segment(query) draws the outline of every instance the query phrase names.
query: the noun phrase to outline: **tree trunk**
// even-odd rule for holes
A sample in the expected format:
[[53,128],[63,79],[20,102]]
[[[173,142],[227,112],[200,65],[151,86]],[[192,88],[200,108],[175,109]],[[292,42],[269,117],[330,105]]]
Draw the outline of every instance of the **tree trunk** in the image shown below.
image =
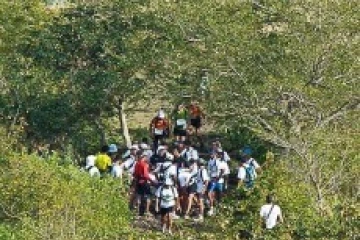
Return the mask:
[[119,116],[121,131],[122,131],[121,133],[123,137],[125,143],[128,148],[130,148],[132,143],[131,144],[131,139],[128,128],[126,117],[126,115],[124,111],[124,101],[121,99],[120,99],[118,104]]

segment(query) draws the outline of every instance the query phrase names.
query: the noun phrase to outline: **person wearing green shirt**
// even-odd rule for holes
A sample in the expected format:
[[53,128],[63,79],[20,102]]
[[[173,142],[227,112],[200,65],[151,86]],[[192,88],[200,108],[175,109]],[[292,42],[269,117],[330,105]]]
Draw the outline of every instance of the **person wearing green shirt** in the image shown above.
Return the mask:
[[183,104],[179,104],[177,108],[176,108],[173,116],[174,126],[174,135],[176,139],[176,141],[185,141],[187,134],[187,129],[189,117],[188,111],[187,110]]

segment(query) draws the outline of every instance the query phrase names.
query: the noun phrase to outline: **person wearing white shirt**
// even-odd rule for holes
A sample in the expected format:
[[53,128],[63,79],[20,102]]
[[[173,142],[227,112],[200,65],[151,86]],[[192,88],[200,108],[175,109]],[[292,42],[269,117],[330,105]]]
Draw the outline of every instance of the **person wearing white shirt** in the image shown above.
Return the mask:
[[111,171],[111,173],[110,173],[112,177],[116,178],[120,178],[122,181],[123,168],[121,166],[121,160],[117,158],[115,158],[113,164]]
[[208,163],[208,169],[210,177],[210,182],[208,185],[208,194],[210,205],[210,209],[208,213],[210,216],[213,215],[214,211],[214,205],[216,198],[219,202],[223,191],[224,181],[224,174],[226,170],[226,162],[222,161],[220,161],[218,154],[219,153],[214,153],[213,152],[212,157]]
[[191,145],[191,141],[187,140],[184,143],[185,147],[184,151],[186,151],[182,153],[184,158],[188,161],[192,159],[196,161],[199,159],[198,151],[193,147]]
[[159,212],[159,208],[160,206],[161,222],[162,227],[164,234],[166,230],[167,228],[168,230],[171,235],[172,221],[172,214],[176,205],[176,203],[178,199],[178,193],[176,189],[172,184],[173,183],[169,180],[171,179],[166,179],[163,186],[159,188],[155,194],[156,198],[155,209],[156,212]]
[[261,207],[260,211],[260,215],[262,219],[264,224],[263,225],[265,229],[272,229],[278,224],[278,220],[281,224],[284,221],[282,215],[281,210],[279,206],[275,204],[274,198],[272,195],[268,195],[266,198],[266,204]]
[[199,167],[197,175],[197,195],[199,202],[200,211],[197,220],[201,221],[203,220],[204,212],[204,199],[208,184],[210,179],[206,168],[205,167],[206,162],[205,161],[204,159],[199,159],[198,162]]
[[187,187],[187,192],[186,197],[187,195],[186,207],[184,217],[185,219],[189,219],[190,218],[189,215],[192,205],[193,199],[194,198],[196,193],[197,193],[197,184],[198,168],[197,163],[195,160],[191,159],[189,162],[190,167],[189,165],[190,178],[188,178]]
[[89,155],[88,157],[87,155],[86,162],[85,171],[87,171],[91,177],[100,177],[100,173],[99,169],[95,166],[95,162],[96,158],[94,155]]
[[228,163],[230,160],[230,159],[226,152],[224,151],[220,148],[218,148],[217,153],[218,151],[218,155],[223,165],[224,169],[224,187],[223,185],[224,190],[226,190],[228,186],[228,180],[230,173],[230,169]]
[[254,186],[254,182],[257,177],[257,171],[261,171],[261,167],[260,166],[255,159],[252,158],[248,156],[245,156],[241,161],[241,165],[239,166],[237,178],[238,178],[238,187],[240,187],[243,185],[247,188],[245,189],[250,189]]

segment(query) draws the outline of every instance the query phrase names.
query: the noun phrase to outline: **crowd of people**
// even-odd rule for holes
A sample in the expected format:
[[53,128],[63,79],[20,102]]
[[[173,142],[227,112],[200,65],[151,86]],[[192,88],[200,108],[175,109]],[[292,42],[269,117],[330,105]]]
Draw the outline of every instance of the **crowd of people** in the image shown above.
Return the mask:
[[[204,115],[195,103],[188,108],[181,104],[177,107],[172,119],[173,125],[174,142],[168,145],[166,140],[169,136],[170,130],[170,121],[166,118],[164,110],[160,110],[155,118],[151,120],[149,131],[153,141],[151,145],[146,137],[139,142],[134,144],[123,153],[118,148],[116,144],[105,145],[97,155],[91,155],[86,158],[86,165],[84,169],[93,177],[112,176],[121,180],[126,179],[130,187],[129,196],[129,205],[130,209],[139,211],[140,215],[151,216],[155,214],[160,214],[162,231],[171,233],[173,219],[183,218],[188,219],[193,218],[194,221],[203,221],[205,216],[211,216],[216,213],[217,207],[229,186],[230,164],[231,159],[218,140],[212,142],[206,157],[201,158],[198,151],[189,139],[189,126],[195,129],[194,133],[197,134],[201,126],[201,121]],[[241,153],[241,162],[237,168],[238,188],[250,190],[254,187],[256,177],[261,171],[261,167],[252,156],[252,151],[250,147],[243,147]],[[273,203],[273,199],[269,196],[267,200],[268,204],[262,207],[260,213],[266,224],[265,228],[271,229],[276,225],[277,219],[282,220],[280,207]]]

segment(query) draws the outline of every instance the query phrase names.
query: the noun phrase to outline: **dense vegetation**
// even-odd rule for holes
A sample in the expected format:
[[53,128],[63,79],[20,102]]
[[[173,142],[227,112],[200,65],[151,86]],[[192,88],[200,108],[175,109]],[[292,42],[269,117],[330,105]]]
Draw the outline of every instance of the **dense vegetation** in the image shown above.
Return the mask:
[[[215,127],[214,131],[228,142],[228,150],[235,150],[246,143],[258,150],[259,158],[265,159],[266,148],[275,152],[275,160],[267,163],[268,167],[253,194],[245,198],[235,189],[225,200],[223,215],[208,221],[200,229],[188,227],[179,230],[179,236],[197,236],[202,239],[214,237],[231,239],[247,231],[259,238],[258,209],[268,191],[275,192],[285,214],[286,224],[274,238],[293,239],[357,239],[359,230],[359,124],[360,87],[359,82],[359,4],[355,1],[314,1],[308,0],[286,1],[271,0],[253,1],[205,1],[123,1],[119,0],[73,1],[60,7],[46,6],[47,1],[35,0],[0,1],[0,151],[1,155],[0,238],[9,239],[122,239],[126,236],[137,238],[146,236],[129,228],[131,219],[117,183],[110,180],[106,184],[88,179],[74,167],[86,153],[95,152],[101,144],[114,141],[125,143],[121,135],[126,127],[125,116],[150,109],[178,102],[185,96],[199,100]],[[30,154],[39,150],[56,152],[54,159],[45,162]],[[154,232],[154,238],[162,237]]]

